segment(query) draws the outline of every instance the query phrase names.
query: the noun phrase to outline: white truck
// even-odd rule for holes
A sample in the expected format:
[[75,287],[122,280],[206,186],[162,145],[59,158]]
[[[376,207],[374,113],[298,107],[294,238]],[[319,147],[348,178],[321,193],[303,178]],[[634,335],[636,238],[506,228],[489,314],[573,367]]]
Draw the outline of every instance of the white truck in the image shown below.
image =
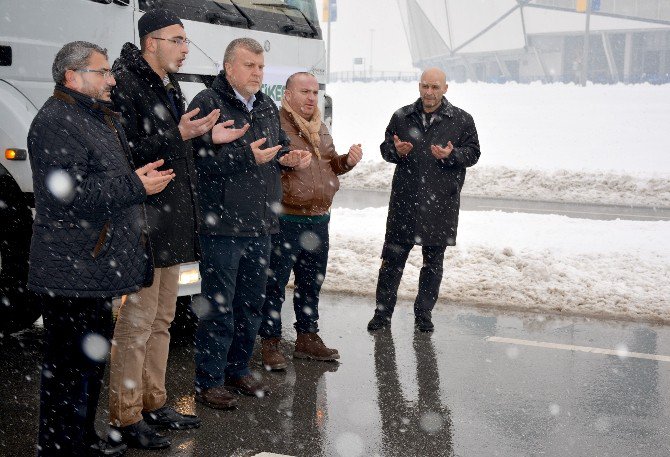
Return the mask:
[[[311,71],[320,82],[320,105],[325,118],[329,117],[325,104],[326,52],[318,21],[315,0],[0,0],[0,278],[0,336],[29,327],[40,315],[40,301],[26,289],[29,250],[34,203],[31,172],[27,153],[26,138],[32,119],[54,90],[51,67],[55,54],[65,43],[77,40],[90,41],[108,49],[111,64],[117,58],[124,42],[134,42],[138,47],[137,22],[145,10],[168,8],[182,18],[187,35],[192,42],[189,55],[177,78],[188,100],[211,83],[221,68],[225,47],[233,38],[250,37],[260,42],[265,50],[266,70],[263,91],[279,104],[287,77],[297,71]],[[190,296],[199,292],[200,278],[197,264],[182,265],[177,319],[172,327],[188,326],[192,315],[189,310]]]

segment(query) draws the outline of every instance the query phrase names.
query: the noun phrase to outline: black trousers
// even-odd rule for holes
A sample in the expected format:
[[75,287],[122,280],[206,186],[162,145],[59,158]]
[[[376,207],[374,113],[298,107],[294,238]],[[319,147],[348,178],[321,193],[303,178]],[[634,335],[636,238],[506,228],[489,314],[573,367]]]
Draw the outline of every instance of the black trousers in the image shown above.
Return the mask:
[[[379,272],[376,293],[376,312],[391,317],[397,301],[397,292],[408,256],[414,245],[410,244],[401,244],[385,243],[381,254],[382,262]],[[443,262],[446,246],[422,246],[423,264],[420,272],[418,292],[414,305],[414,312],[431,311],[436,303],[443,274]]]
[[96,411],[113,329],[112,319],[111,298],[73,298],[44,296],[42,300],[43,306],[44,335],[43,348],[44,357],[41,374],[40,415],[37,456],[71,456],[86,455],[88,446],[98,438],[94,427]]

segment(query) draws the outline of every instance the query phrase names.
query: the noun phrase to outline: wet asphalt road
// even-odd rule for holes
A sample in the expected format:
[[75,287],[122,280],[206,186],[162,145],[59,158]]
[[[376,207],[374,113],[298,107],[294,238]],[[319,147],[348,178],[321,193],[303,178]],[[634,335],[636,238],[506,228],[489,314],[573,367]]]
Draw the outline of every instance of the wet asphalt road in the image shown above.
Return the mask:
[[[487,211],[496,210],[506,212],[515,212],[541,214],[556,214],[576,218],[604,220],[616,220],[614,219],[647,221],[662,220],[670,220],[670,208],[636,207],[617,205],[553,202],[545,201],[461,196],[461,210],[470,211]],[[363,190],[357,189],[342,189],[336,194],[333,204],[335,208],[339,207],[355,209],[363,209],[369,207],[379,207],[388,206],[390,191]]]
[[[264,451],[294,456],[664,456],[670,455],[670,361],[641,358],[646,354],[670,356],[670,328],[648,324],[493,311],[439,302],[434,312],[435,334],[414,333],[411,303],[399,303],[391,330],[371,335],[364,328],[373,311],[370,299],[332,295],[321,298],[321,334],[327,344],[339,348],[341,363],[293,361],[285,373],[262,373],[274,391],[266,398],[242,398],[236,412],[218,412],[194,403],[192,387],[193,364],[190,346],[173,346],[168,369],[169,401],[184,412],[195,411],[205,420],[201,430],[169,433],[174,443],[169,451],[128,452],[127,456],[251,456]],[[0,392],[0,456],[32,455],[35,440],[38,405],[38,370],[41,330],[35,327],[0,344]],[[288,341],[293,341],[291,307],[288,302],[283,312]],[[102,396],[98,427],[105,429],[107,395]],[[612,349],[614,355],[585,352],[590,348]],[[488,337],[513,338],[513,343],[494,341]],[[291,352],[291,342],[285,343],[285,353]]]

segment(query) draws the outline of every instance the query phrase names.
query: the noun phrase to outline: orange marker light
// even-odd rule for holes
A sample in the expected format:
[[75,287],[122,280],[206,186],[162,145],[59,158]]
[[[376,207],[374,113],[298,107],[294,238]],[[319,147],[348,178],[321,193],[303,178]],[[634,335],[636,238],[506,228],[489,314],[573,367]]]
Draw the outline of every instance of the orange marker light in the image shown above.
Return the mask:
[[27,156],[27,154],[26,150],[22,149],[13,148],[9,148],[5,150],[5,159],[10,160],[26,160]]

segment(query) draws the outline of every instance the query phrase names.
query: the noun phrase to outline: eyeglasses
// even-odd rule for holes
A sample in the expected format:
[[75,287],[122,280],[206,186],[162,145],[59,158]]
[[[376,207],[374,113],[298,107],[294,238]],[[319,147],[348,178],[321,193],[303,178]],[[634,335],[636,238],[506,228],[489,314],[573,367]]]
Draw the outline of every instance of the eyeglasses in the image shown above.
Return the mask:
[[108,79],[112,77],[113,75],[111,70],[109,69],[102,69],[98,70],[92,69],[78,69],[74,71],[80,72],[97,73],[103,76],[103,78]]
[[180,38],[168,38],[152,37],[153,39],[171,42],[177,46],[182,46],[184,43],[187,47],[190,45],[191,41],[192,40]]

